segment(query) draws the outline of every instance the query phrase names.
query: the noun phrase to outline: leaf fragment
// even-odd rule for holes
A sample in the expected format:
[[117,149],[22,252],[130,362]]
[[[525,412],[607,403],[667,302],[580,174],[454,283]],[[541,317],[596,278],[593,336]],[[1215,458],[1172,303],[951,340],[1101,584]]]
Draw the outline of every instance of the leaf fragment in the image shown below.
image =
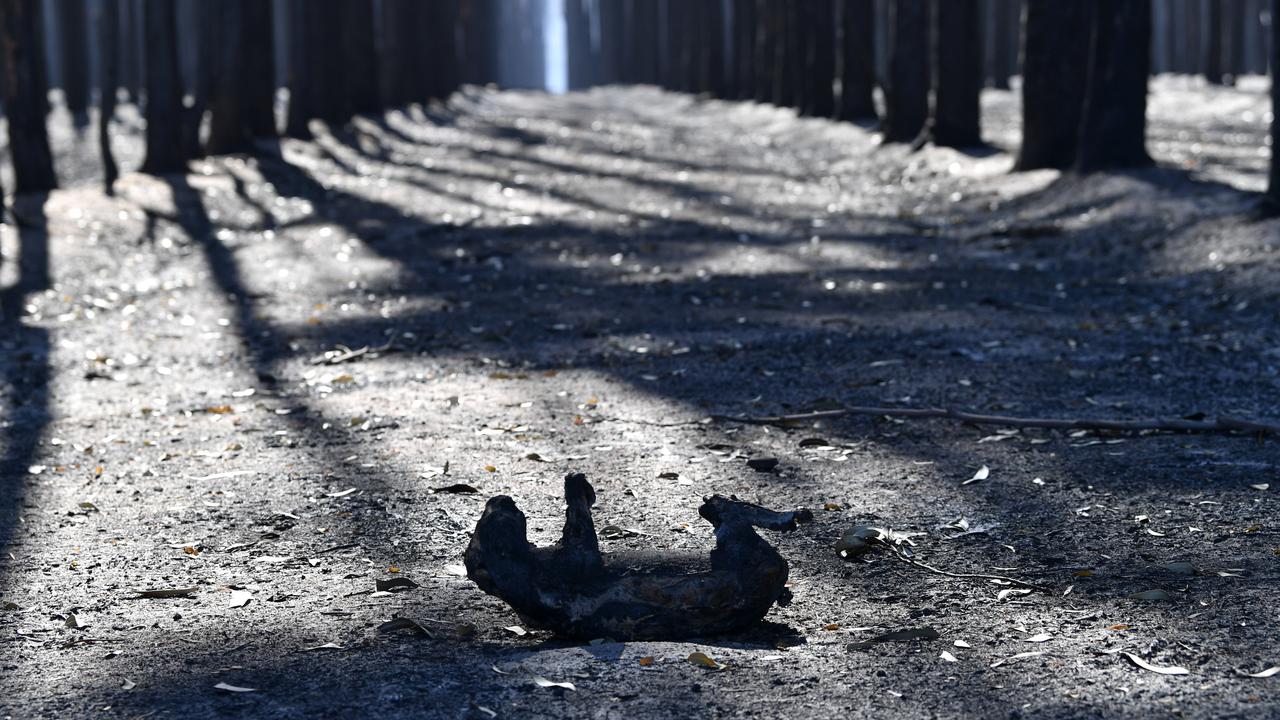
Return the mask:
[[1120,653],[1136,666],[1149,671],[1165,675],[1187,675],[1191,672],[1185,668],[1178,666],[1157,666],[1132,653],[1125,651]]
[[248,605],[252,598],[252,593],[245,590],[233,590],[228,605],[229,608],[240,608]]
[[687,661],[695,665],[716,670],[724,670],[727,666],[715,660],[701,651],[692,653],[687,657]]
[[377,626],[378,631],[382,633],[390,633],[400,631],[409,631],[410,634],[432,638],[435,636],[426,628],[417,622],[411,619],[402,617],[395,617]]
[[909,642],[918,640],[929,641],[938,639],[940,635],[936,629],[930,626],[906,629],[885,633],[867,640],[848,645],[849,651],[867,648],[879,643],[892,642]]
[[1129,599],[1152,602],[1165,601],[1169,600],[1170,596],[1166,591],[1159,589],[1152,589],[1128,595]]
[[556,682],[530,671],[529,674],[531,680],[540,688],[558,688],[576,692],[576,686],[570,682]]
[[236,693],[243,693],[256,692],[257,688],[252,688],[232,685],[224,682],[220,682],[213,687],[216,689]]
[[987,479],[990,475],[990,468],[984,464],[971,478],[961,483],[962,486],[969,485]]

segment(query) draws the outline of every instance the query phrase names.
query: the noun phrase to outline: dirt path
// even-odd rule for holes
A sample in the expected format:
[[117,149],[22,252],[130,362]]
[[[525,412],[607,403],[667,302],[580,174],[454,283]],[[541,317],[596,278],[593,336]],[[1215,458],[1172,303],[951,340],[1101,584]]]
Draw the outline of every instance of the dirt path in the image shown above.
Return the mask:
[[[84,186],[18,205],[24,226],[3,228],[5,255],[24,259],[0,265],[8,318],[0,329],[0,546],[0,716],[505,717],[1274,715],[1279,680],[1242,677],[1279,663],[1277,441],[1207,436],[1128,437],[851,418],[791,430],[700,421],[712,414],[800,412],[836,403],[946,405],[1003,413],[1111,417],[1231,413],[1276,419],[1280,380],[1276,225],[1243,222],[1263,164],[1265,95],[1257,87],[1210,91],[1163,79],[1153,100],[1153,147],[1165,169],[1088,179],[1007,175],[1008,154],[877,148],[865,129],[636,88],[567,96],[474,92],[430,113],[397,114],[253,159],[206,160],[187,178],[126,177],[115,200]],[[545,544],[558,534],[562,475],[586,471],[598,489],[597,522],[640,532],[603,546],[710,548],[710,530],[695,511],[703,494],[731,492],[776,508],[814,507],[818,521],[795,535],[771,537],[792,563],[794,602],[757,631],[684,643],[573,644],[508,628],[520,620],[455,572],[485,497],[507,492],[529,513],[532,538]],[[998,572],[1044,584],[1049,592],[1021,595],[1002,585],[938,577],[882,557],[843,563],[830,547],[844,529],[861,522],[917,533],[917,556],[954,572]],[[1012,96],[989,94],[990,138],[1014,143]],[[849,648],[862,639],[906,628],[936,628],[939,639]],[[417,619],[433,638],[377,632],[394,615]],[[407,576],[419,588],[375,595],[376,580]],[[187,598],[136,598],[137,590],[195,588]],[[1123,653],[1190,673],[1166,676],[1135,666]],[[757,474],[745,461],[776,456],[778,472]],[[697,650],[728,666],[714,671],[686,661]],[[577,688],[538,688],[530,673]],[[430,491],[461,483],[479,494]]]

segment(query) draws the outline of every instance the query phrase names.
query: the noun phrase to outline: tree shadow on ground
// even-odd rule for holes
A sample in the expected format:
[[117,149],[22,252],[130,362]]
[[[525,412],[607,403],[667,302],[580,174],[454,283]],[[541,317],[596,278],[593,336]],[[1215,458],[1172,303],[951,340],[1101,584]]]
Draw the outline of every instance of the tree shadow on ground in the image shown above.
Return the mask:
[[[1209,290],[1186,304],[1192,326],[1222,321],[1243,330],[1257,318],[1219,315],[1212,274],[1187,273],[1171,280],[1137,278],[1152,246],[1109,247],[1125,218],[1079,230],[1059,223],[1084,210],[1122,201],[1118,194],[1084,205],[1063,184],[1015,208],[1020,223],[1054,224],[1055,232],[1010,243],[997,226],[1001,213],[972,210],[963,232],[922,235],[866,233],[824,238],[812,255],[801,255],[789,232],[753,232],[750,249],[793,248],[793,267],[754,272],[729,262],[744,244],[737,233],[713,223],[655,218],[625,229],[564,220],[515,227],[453,226],[356,193],[279,155],[259,157],[256,168],[280,196],[306,199],[315,211],[310,221],[341,226],[398,269],[393,280],[364,289],[372,294],[444,299],[448,310],[297,325],[263,319],[254,298],[270,294],[218,234],[202,195],[185,177],[168,178],[183,230],[202,251],[215,285],[231,300],[243,353],[265,388],[303,409],[288,416],[318,457],[333,462],[337,435],[316,433],[325,418],[318,404],[281,384],[281,364],[338,345],[378,344],[414,333],[420,356],[485,357],[516,374],[572,368],[614,377],[681,414],[665,420],[696,421],[709,412],[802,410],[833,401],[951,404],[1029,413],[1059,412],[1182,411],[1228,401],[1265,413],[1247,368],[1225,373],[1190,331],[1172,329],[1162,314],[1169,293]],[[852,418],[782,434],[788,444],[809,433],[922,468],[905,476],[866,478],[833,463],[804,465],[786,474],[735,479],[743,491],[808,502],[838,491],[842,502],[866,502],[866,513],[896,520],[882,490],[936,496],[938,511],[910,522],[937,522],[943,507],[979,508],[1001,527],[993,536],[1018,546],[1020,570],[1054,572],[1110,552],[1118,564],[1159,561],[1161,554],[1193,546],[1181,539],[1155,549],[1136,523],[1132,547],[1115,549],[1114,538],[1088,536],[1063,509],[1096,504],[1097,491],[1192,502],[1206,485],[1186,472],[1185,453],[1199,444],[1179,436],[1140,438],[1168,460],[1135,470],[1106,433],[1077,438],[1042,432],[981,444],[989,431],[932,423],[906,426],[879,419]],[[201,697],[192,711],[270,713],[368,711],[368,697],[382,697],[400,713],[406,701],[446,715],[505,690],[531,649],[485,639],[461,642],[377,643],[331,656],[244,653],[266,697]],[[816,533],[777,541],[812,583],[844,583],[873,607],[958,605],[937,593],[922,601],[885,589],[862,566],[837,563],[825,540],[850,518],[821,518]],[[747,701],[711,682],[690,684],[677,676],[658,676],[647,687],[661,702],[713,712],[741,711]],[[960,493],[957,468],[973,469],[980,460],[1011,476],[1044,472],[1048,495],[1013,492],[998,478]],[[179,707],[190,701],[185,679],[129,698],[138,707]],[[716,426],[700,431],[707,439],[744,446],[765,436],[755,430]],[[1115,598],[1132,579],[1117,576],[1075,596],[1099,603]],[[1269,462],[1268,451],[1239,438],[1228,441],[1235,457]],[[1268,288],[1233,289],[1263,314],[1271,301]],[[636,184],[676,199],[688,188],[639,180]],[[423,611],[450,613],[451,596],[422,598]],[[372,491],[392,483],[374,470],[355,482]],[[586,715],[594,708],[566,693],[561,710]],[[300,634],[286,631],[271,640],[279,647],[305,644]],[[492,153],[485,160],[537,165],[541,161]],[[389,543],[395,527],[376,527],[369,542]],[[506,617],[501,605],[485,600],[484,617]],[[700,276],[683,269],[717,264],[729,268]],[[1175,389],[1154,376],[1178,367]],[[626,670],[610,667],[590,677],[604,682]],[[1178,176],[1151,170],[1156,182],[1184,183]],[[931,253],[954,261],[948,269],[924,261]],[[590,206],[591,199],[564,192],[559,199]],[[1233,469],[1224,482],[1243,483],[1250,474]],[[579,172],[578,167],[541,164],[550,172]],[[580,649],[549,642],[547,651],[573,653]],[[197,648],[225,660],[210,639]],[[873,673],[876,658],[849,661]],[[973,538],[951,543],[974,555]],[[626,418],[598,416],[589,423],[626,422]],[[715,641],[756,643],[764,635]],[[660,702],[644,696],[624,710]],[[621,499],[620,513],[644,502]],[[295,263],[318,262],[298,249]],[[383,222],[383,231],[367,232],[369,220]],[[682,271],[654,273],[655,263]],[[945,553],[941,540],[927,549]]]
[[34,467],[44,432],[51,419],[49,391],[51,346],[48,330],[31,325],[24,320],[26,296],[49,288],[48,230],[43,208],[46,195],[20,196],[15,202],[16,231],[19,257],[16,283],[0,289],[0,401],[4,411],[0,416],[0,525],[0,546],[15,545],[29,483],[36,482],[33,477],[53,470]]

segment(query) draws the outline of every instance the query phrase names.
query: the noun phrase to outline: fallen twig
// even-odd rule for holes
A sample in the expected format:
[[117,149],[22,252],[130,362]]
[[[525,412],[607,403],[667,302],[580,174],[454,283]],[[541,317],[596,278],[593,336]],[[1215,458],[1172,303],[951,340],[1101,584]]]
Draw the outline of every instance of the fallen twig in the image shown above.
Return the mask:
[[957,573],[940,569],[917,560],[906,555],[898,548],[891,545],[885,545],[892,553],[895,558],[909,565],[943,576],[962,579],[978,579],[1000,581],[1043,592],[1047,589],[1042,586],[1001,575],[977,573]]
[[1209,420],[1192,420],[1180,418],[1164,418],[1129,420],[1111,420],[1068,418],[1043,418],[990,415],[945,408],[905,408],[858,406],[849,406],[843,408],[788,415],[764,416],[713,415],[715,420],[764,425],[788,425],[816,420],[858,415],[910,418],[926,418],[947,419],[979,425],[996,425],[1024,428],[1102,430],[1122,432],[1158,431],[1164,432],[1219,433],[1253,433],[1280,436],[1280,424],[1257,421],[1225,415]]
[[357,359],[366,355],[374,358],[381,353],[394,350],[392,340],[384,344],[376,347],[364,346],[354,350],[340,345],[337,350],[328,351],[322,355],[311,360],[311,365],[335,365]]

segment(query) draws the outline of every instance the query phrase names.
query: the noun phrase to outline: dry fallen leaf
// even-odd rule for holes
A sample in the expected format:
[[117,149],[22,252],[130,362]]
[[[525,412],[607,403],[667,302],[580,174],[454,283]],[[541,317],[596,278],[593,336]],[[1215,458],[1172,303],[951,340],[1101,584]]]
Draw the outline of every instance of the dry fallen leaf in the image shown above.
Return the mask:
[[1143,669],[1153,672],[1166,675],[1187,675],[1191,672],[1185,668],[1177,666],[1158,666],[1150,663],[1135,654],[1125,651],[1120,652],[1135,665]]
[[333,642],[330,642],[319,645],[303,648],[298,652],[308,652],[324,650],[341,650],[345,649],[343,646]]
[[1280,666],[1274,666],[1255,673],[1247,673],[1246,676],[1253,678],[1268,678],[1280,673]]
[[1132,594],[1126,597],[1130,599],[1155,602],[1158,601],[1165,601],[1171,599],[1166,591],[1158,589],[1153,589]]
[[527,630],[520,626],[513,625],[502,628],[509,632],[518,637],[522,637],[528,634]]
[[964,640],[957,639],[953,642],[953,646],[960,648],[971,648],[972,646]]
[[655,658],[652,656],[646,656],[638,659],[638,664],[642,666],[652,666],[655,662]]
[[1000,591],[997,596],[997,600],[1004,600],[1010,597],[1018,597],[1028,595],[1033,591],[1025,588],[1009,588]]
[[130,690],[136,687],[136,683],[130,679],[126,678],[125,677],[121,685],[121,690]]
[[252,600],[252,593],[244,590],[235,590],[231,593],[231,597],[228,606],[230,608],[238,608],[246,606]]
[[1053,639],[1052,635],[1045,633],[1039,633],[1024,640],[1025,642],[1038,643],[1046,642]]
[[694,652],[687,657],[687,661],[693,664],[712,669],[721,670],[728,666],[718,662],[702,652]]
[[954,663],[958,661],[954,655],[947,651],[941,651],[940,657],[943,661],[947,662]]
[[963,482],[962,485],[967,485],[987,479],[990,474],[989,466],[983,465],[971,478]]
[[452,575],[463,576],[467,576],[467,571],[465,566],[461,564],[448,564],[444,566],[445,572]]
[[570,682],[556,682],[548,679],[535,673],[529,672],[530,677],[537,686],[543,688],[559,688],[571,691],[576,691],[576,686]]
[[220,682],[214,686],[217,689],[229,692],[240,693],[257,692],[256,688],[251,688],[232,685],[224,682]]

